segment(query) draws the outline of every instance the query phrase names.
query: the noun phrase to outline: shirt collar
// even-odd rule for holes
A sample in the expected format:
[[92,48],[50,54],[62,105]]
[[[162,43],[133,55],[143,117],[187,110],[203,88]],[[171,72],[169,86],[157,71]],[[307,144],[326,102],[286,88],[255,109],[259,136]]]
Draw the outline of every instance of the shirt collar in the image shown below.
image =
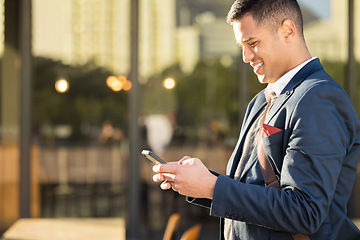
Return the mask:
[[317,58],[318,57],[314,57],[302,63],[296,67],[292,69],[285,74],[275,82],[271,84],[268,84],[267,88],[270,90],[272,89],[278,97],[280,95],[283,90],[290,81],[295,75],[298,71],[299,71],[308,63],[313,60]]

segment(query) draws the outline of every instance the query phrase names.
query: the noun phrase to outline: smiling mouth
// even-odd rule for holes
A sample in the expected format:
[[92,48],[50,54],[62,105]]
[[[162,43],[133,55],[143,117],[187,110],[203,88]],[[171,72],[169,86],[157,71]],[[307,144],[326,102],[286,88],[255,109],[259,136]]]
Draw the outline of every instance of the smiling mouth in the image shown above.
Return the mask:
[[256,64],[251,64],[251,65],[253,68],[255,73],[257,74],[259,70],[264,64],[264,62],[260,62]]

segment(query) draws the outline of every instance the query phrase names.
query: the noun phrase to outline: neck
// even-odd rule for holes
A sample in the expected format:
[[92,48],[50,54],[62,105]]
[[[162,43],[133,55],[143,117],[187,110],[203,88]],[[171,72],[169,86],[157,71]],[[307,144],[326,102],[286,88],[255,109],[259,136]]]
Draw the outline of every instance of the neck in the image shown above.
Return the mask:
[[306,45],[305,46],[305,43],[295,46],[293,46],[292,49],[298,49],[294,52],[295,51],[289,51],[291,56],[287,56],[290,58],[288,58],[290,63],[290,69],[292,69],[304,62],[310,59],[311,59],[311,55]]

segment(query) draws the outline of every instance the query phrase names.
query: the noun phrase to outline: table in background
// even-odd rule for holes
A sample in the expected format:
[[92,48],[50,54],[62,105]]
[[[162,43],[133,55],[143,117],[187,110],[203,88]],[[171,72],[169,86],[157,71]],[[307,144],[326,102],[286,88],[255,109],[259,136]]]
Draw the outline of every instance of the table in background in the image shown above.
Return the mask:
[[97,240],[101,239],[112,240],[125,240],[125,221],[120,218],[54,218],[50,219],[38,218],[30,218],[28,219],[18,219],[3,235],[3,240],[65,240],[78,240],[82,239],[91,240]]

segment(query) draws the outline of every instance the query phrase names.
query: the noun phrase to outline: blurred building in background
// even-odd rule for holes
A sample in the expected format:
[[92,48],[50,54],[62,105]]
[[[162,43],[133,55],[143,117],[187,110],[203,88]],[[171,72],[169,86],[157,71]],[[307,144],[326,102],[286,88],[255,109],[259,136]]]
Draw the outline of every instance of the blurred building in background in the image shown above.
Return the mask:
[[[306,25],[305,26],[304,32],[308,47],[312,55],[318,57],[323,60],[346,62],[348,57],[348,1],[342,1],[330,0],[330,17],[321,19],[312,22]],[[354,24],[355,40],[357,44],[354,50],[356,59],[360,61],[360,48],[359,44],[360,36],[360,14],[355,14]],[[355,6],[354,9],[358,11],[360,8],[360,1],[354,1]]]
[[[130,49],[129,36],[130,32],[129,13],[130,0],[75,0],[71,1],[51,0],[33,0],[34,16],[34,55],[43,56],[59,59],[68,64],[82,64],[90,60],[101,66],[108,68],[118,74],[128,74],[129,70]],[[224,9],[221,13],[213,11],[218,5],[208,10],[188,1],[162,0],[140,0],[140,75],[144,82],[150,76],[176,63],[180,64],[184,70],[188,72],[192,70],[200,58],[212,56],[235,55],[239,54],[234,43],[232,29],[226,22]],[[313,55],[324,59],[345,61],[347,57],[347,25],[347,1],[338,1],[332,0],[330,9],[331,13],[328,18],[319,18],[310,10],[303,6],[305,25],[305,35],[310,50]],[[360,23],[356,25],[356,38],[360,39]],[[356,57],[360,59],[360,48],[356,47]],[[355,22],[359,23],[360,19],[359,15],[355,15]],[[359,3],[355,1],[356,9],[360,8]],[[198,11],[193,10],[197,7]]]
[[56,0],[52,1],[40,0],[33,0],[33,52],[35,56],[42,56],[60,60],[67,64],[83,64],[92,60],[97,65],[110,69],[118,74],[127,74],[129,70],[130,46],[129,18],[130,14],[129,10],[130,4],[129,0],[116,1],[112,0],[105,0],[101,1],[93,0],[76,0],[66,1]]
[[[42,0],[33,0],[34,16],[34,55],[58,59],[68,64],[83,64],[91,60],[97,65],[105,67],[118,74],[128,74],[130,66],[130,29],[129,16],[130,0],[80,0],[66,1],[56,0],[52,1]],[[192,70],[199,58],[199,32],[192,26],[176,27],[176,0],[141,0],[139,18],[140,29],[139,36],[139,47],[140,51],[139,62],[139,70],[142,81],[146,81],[148,77],[159,72],[172,65],[179,62],[184,69],[188,71]]]

